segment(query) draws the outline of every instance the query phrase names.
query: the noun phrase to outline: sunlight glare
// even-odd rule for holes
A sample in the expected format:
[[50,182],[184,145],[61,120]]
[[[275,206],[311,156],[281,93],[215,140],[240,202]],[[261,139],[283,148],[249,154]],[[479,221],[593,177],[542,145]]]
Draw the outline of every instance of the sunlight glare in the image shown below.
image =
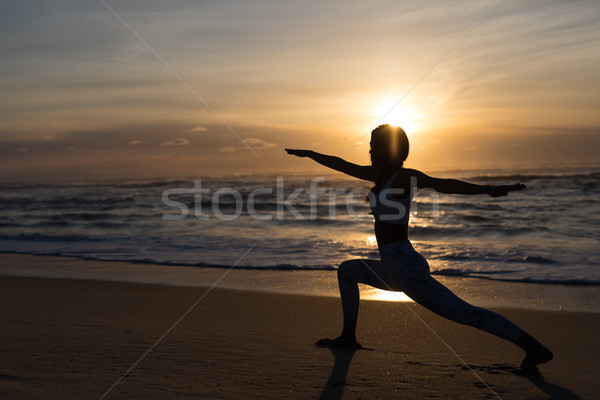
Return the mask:
[[384,105],[378,107],[373,111],[377,118],[383,118],[380,122],[380,124],[389,124],[402,127],[408,135],[419,130],[422,125],[424,115],[413,107],[401,104],[397,105],[392,109],[397,100],[392,101],[386,101]]
[[395,301],[408,302],[412,302],[413,300],[402,292],[384,291],[385,290],[375,289],[370,295],[370,300],[387,301]]
[[367,245],[371,246],[375,246],[377,244],[376,239],[377,238],[373,235],[369,235],[366,237],[366,241]]

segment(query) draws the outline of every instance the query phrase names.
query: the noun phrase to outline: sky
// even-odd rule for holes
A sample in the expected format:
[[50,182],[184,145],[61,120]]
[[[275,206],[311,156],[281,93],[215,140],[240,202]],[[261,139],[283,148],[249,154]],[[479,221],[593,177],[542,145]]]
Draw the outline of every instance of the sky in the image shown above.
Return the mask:
[[600,9],[596,1],[326,1],[216,1],[97,0],[7,1],[0,6],[0,133],[1,181],[134,178],[268,173],[323,170],[316,164],[286,155],[284,148],[306,148],[368,165],[369,132],[379,123],[401,124],[410,136],[411,150],[406,166],[428,171],[475,168],[499,169],[555,166],[600,165],[600,78]]

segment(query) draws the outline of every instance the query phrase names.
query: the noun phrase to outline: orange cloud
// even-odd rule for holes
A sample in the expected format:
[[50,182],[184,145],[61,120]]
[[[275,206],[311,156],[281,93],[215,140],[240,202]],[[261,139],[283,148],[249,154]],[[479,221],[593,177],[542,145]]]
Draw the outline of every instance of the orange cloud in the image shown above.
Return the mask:
[[[257,138],[247,138],[242,140],[250,147],[254,150],[263,150],[268,148],[272,148],[278,146],[274,143],[271,143]],[[233,152],[244,149],[246,147],[236,146],[230,146],[226,147],[222,147],[217,150],[220,152]]]
[[169,141],[161,142],[160,145],[163,146],[180,146],[189,145],[190,143],[188,139],[184,138],[178,138]]

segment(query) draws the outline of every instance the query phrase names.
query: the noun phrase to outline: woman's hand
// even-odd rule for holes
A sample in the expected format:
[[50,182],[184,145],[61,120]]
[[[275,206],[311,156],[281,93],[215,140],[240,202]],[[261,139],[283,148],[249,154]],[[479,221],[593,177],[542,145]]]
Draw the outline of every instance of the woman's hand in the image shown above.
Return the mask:
[[312,154],[314,154],[315,153],[311,150],[290,149],[288,149],[286,148],[285,150],[288,154],[293,155],[300,157],[308,157]]
[[488,194],[492,197],[497,197],[506,196],[509,192],[514,191],[522,190],[526,188],[526,185],[522,184],[516,184],[512,185],[506,185],[492,186],[488,186]]

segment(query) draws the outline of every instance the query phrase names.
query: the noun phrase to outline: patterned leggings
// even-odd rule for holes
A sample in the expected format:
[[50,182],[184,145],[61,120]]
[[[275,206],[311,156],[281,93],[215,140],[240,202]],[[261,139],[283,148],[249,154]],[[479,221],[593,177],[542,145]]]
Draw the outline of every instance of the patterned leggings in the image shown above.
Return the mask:
[[462,300],[431,276],[428,263],[420,254],[416,252],[409,240],[391,243],[380,248],[381,260],[356,259],[343,262],[338,269],[338,280],[344,317],[347,320],[356,320],[358,316],[359,300],[359,291],[357,283],[363,283],[384,290],[402,291],[414,301],[441,316],[459,323],[469,325],[503,338],[514,343],[524,331],[513,323],[499,314],[482,308],[476,307]]

